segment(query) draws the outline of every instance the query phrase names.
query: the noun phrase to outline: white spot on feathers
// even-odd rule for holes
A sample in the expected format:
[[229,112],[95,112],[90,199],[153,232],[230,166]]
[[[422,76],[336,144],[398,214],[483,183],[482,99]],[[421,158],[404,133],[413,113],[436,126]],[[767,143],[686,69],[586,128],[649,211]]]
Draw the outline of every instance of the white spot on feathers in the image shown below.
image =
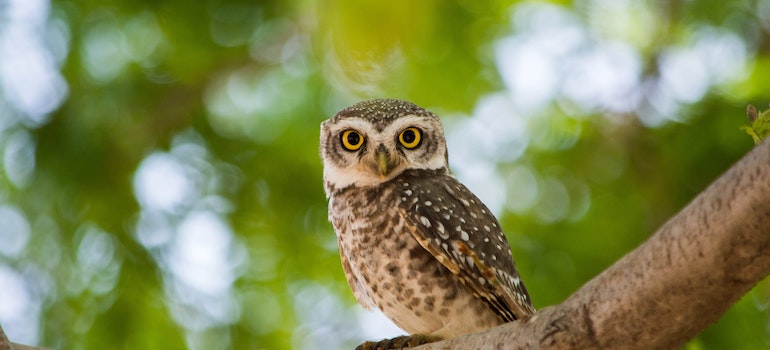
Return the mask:
[[448,239],[449,237],[449,236],[445,231],[445,229],[442,223],[441,222],[437,222],[437,230],[439,234],[440,237],[444,239]]

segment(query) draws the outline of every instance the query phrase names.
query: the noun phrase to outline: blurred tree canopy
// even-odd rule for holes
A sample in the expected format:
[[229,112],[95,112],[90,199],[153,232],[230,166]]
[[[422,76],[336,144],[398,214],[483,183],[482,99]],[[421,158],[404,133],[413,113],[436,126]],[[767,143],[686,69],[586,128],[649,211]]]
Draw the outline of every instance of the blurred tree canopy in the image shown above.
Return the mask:
[[[558,303],[648,236],[753,146],[741,127],[748,102],[765,109],[770,99],[770,2],[759,0],[721,1],[667,1],[593,0],[538,2],[498,1],[266,1],[4,0],[0,4],[0,322],[12,341],[64,349],[334,349],[399,333],[392,325],[356,305],[342,274],[334,234],[327,220],[318,147],[319,123],[343,107],[363,99],[382,97],[407,99],[440,114],[445,122],[452,169],[500,218],[536,308]],[[689,349],[770,348],[770,286],[763,281],[718,322],[687,345]]]

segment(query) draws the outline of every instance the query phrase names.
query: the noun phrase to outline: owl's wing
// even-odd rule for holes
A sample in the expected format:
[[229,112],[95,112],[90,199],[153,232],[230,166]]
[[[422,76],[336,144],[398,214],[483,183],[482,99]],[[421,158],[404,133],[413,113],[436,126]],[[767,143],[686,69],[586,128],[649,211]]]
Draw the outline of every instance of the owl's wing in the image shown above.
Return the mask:
[[496,218],[483,203],[463,185],[452,176],[442,174],[431,176],[418,176],[407,178],[401,181],[399,209],[406,218],[406,226],[419,243],[456,276],[475,295],[483,300],[506,322],[523,318],[535,312],[529,295],[515,267],[509,245]]

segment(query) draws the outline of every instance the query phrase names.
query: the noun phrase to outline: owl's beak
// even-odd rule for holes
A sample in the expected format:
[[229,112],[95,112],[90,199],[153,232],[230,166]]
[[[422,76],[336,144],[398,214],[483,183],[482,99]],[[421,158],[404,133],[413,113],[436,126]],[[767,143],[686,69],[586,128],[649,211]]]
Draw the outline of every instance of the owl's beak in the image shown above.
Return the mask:
[[377,150],[376,152],[377,168],[380,177],[383,182],[392,169],[389,165],[389,157],[386,151]]

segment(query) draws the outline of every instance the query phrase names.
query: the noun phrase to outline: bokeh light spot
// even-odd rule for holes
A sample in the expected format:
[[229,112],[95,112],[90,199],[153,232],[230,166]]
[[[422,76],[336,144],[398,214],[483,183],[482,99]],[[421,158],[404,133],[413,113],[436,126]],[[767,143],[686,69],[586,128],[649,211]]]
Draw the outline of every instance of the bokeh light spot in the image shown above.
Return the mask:
[[160,210],[170,212],[174,212],[189,201],[193,195],[192,184],[188,178],[189,173],[181,163],[174,157],[165,153],[156,153],[147,157],[138,168],[134,180],[134,191],[138,201],[142,206],[152,210]]
[[191,287],[201,292],[214,295],[224,292],[230,285],[235,277],[228,263],[231,252],[232,238],[232,233],[228,226],[215,214],[208,212],[192,212],[179,225],[178,232],[169,257],[172,272],[182,281]]
[[84,44],[81,49],[81,58],[90,77],[96,84],[103,84],[111,81],[123,70],[124,66],[128,63],[130,58],[124,48],[125,36],[111,14],[103,11],[100,11],[93,15],[95,23],[88,28],[83,36]]
[[68,91],[67,83],[58,71],[57,59],[48,48],[47,41],[54,41],[64,39],[60,36],[47,36],[46,23],[49,11],[49,3],[45,0],[10,0],[2,3],[2,30],[0,34],[0,51],[2,55],[0,62],[0,89],[12,106],[23,115],[25,121],[32,125],[41,125],[47,121],[47,115],[59,107],[67,95]]
[[12,184],[18,188],[24,188],[31,179],[35,168],[35,151],[36,145],[34,140],[30,134],[24,130],[19,130],[10,134],[6,139],[3,151],[3,163],[6,175]]
[[12,206],[0,205],[0,253],[6,257],[12,259],[17,258],[24,250],[30,238],[30,225],[25,216],[18,208]]

